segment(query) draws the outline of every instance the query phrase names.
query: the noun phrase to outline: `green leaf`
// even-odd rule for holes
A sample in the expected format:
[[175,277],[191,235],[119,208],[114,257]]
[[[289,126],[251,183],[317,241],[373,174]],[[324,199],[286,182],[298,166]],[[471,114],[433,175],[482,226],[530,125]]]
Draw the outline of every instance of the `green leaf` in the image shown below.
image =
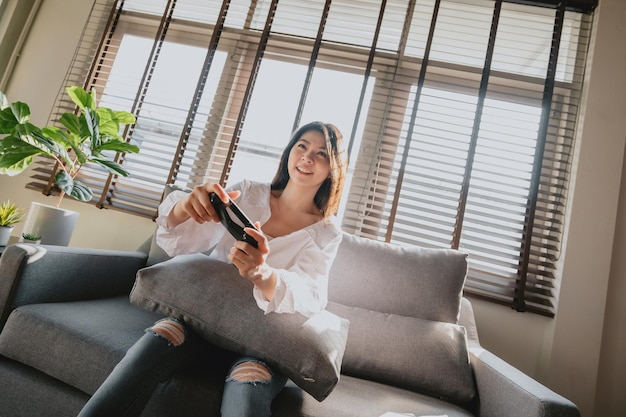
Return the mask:
[[38,134],[37,136],[35,132],[40,133],[40,129],[35,126],[30,124],[25,124],[23,125],[16,125],[14,136],[23,142],[38,149],[41,154],[50,155],[59,147],[52,141],[44,137],[41,141]]
[[61,190],[67,194],[70,194],[73,188],[74,184],[74,180],[69,174],[64,171],[59,171],[55,176],[55,182]]
[[112,110],[108,108],[101,108],[96,109],[99,117],[100,129],[100,134],[109,136],[118,137],[120,132],[120,126],[118,122],[114,118],[114,114]]
[[37,154],[41,153],[40,149],[24,141],[20,138],[14,135],[10,135],[3,138],[0,142],[0,155],[15,152],[23,152],[28,151]]
[[49,138],[43,135],[41,130],[37,127],[29,123],[22,125],[17,125],[15,129],[16,131],[16,135],[23,141],[39,149],[41,154],[50,155],[54,155],[64,160],[69,161],[69,159],[65,145]]
[[29,106],[25,103],[21,102],[14,102],[9,107],[12,111],[16,119],[20,124],[27,123],[29,120],[31,115]]
[[129,176],[129,173],[119,164],[111,160],[105,159],[94,158],[92,161],[102,166],[112,173],[125,177]]
[[25,211],[17,206],[9,200],[7,200],[0,205],[0,226],[5,226],[10,227],[20,222],[24,219]]
[[80,201],[88,201],[92,199],[93,194],[90,188],[84,184],[78,181],[74,181],[72,177],[65,172],[61,171],[55,175],[55,182],[63,192],[72,197]]
[[27,123],[30,118],[30,109],[25,103],[17,102],[11,104],[0,111],[0,134],[11,134],[16,125]]
[[105,142],[100,146],[99,151],[112,151],[126,153],[139,153],[139,147],[135,145],[130,144],[130,143],[119,140],[110,140]]
[[43,135],[53,141],[61,145],[66,148],[77,146],[77,142],[73,135],[59,128],[54,126],[49,126],[51,127],[46,127],[41,130]]
[[76,155],[78,160],[81,165],[87,161],[88,157],[83,151],[80,145],[80,140],[78,136],[67,132],[54,126],[50,126],[42,129],[42,135],[50,139],[51,141],[56,142],[63,151],[58,153],[60,158],[62,158],[71,171],[73,171],[75,167],[66,150],[67,148],[71,148]]
[[14,136],[8,136],[0,141],[0,174],[12,176],[16,175],[24,171],[33,161],[35,155],[40,154],[40,150]]
[[81,135],[81,124],[78,116],[72,113],[65,113],[60,117],[59,121],[67,130],[76,135],[80,137]]
[[91,109],[95,109],[95,99],[94,95],[86,92],[82,87],[76,86],[71,86],[66,88],[66,92],[74,103],[82,110],[87,108]]
[[10,108],[6,108],[0,110],[0,134],[8,134],[12,133],[14,128],[17,123],[17,121],[14,116]]
[[[34,159],[33,155],[21,154],[16,153],[5,159],[4,157],[0,157],[0,174],[4,175],[13,176],[17,175],[21,173],[33,163]],[[13,159],[17,162],[12,162]]]
[[82,201],[90,201],[93,196],[93,192],[89,187],[82,183],[78,181],[74,181],[74,185],[69,195],[77,200]]
[[114,119],[118,121],[119,124],[125,125],[134,124],[136,120],[135,116],[131,113],[126,111],[114,111]]
[[98,149],[101,141],[100,137],[100,133],[99,120],[97,112],[90,109],[85,109],[84,119],[88,130],[88,136],[91,140],[91,147]]

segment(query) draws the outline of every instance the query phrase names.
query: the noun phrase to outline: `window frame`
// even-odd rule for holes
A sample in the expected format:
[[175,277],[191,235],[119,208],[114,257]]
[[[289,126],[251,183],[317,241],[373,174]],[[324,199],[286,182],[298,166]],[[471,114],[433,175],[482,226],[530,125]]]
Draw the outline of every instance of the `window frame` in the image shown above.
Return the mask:
[[[392,154],[402,147],[403,120],[386,117],[383,113],[405,114],[411,98],[417,95],[410,88],[439,86],[457,92],[470,91],[474,95],[476,84],[485,82],[485,73],[482,68],[431,60],[426,57],[399,56],[391,51],[309,39],[270,32],[271,22],[269,17],[264,30],[224,27],[220,32],[216,50],[227,54],[225,63],[230,69],[222,72],[215,96],[229,98],[219,107],[213,107],[200,141],[202,152],[210,154],[202,166],[193,166],[188,178],[177,178],[192,126],[183,125],[176,154],[163,185],[173,183],[184,186],[191,186],[207,180],[227,184],[230,166],[238,151],[238,143],[245,104],[250,91],[232,90],[242,86],[254,87],[255,69],[261,59],[275,59],[312,65],[316,68],[339,68],[374,80],[372,98],[388,104],[388,108],[358,109],[349,142],[353,163],[351,176],[363,166],[380,167],[381,148]],[[141,24],[155,32],[154,43],[155,47],[167,37],[167,42],[182,41],[187,44],[197,38],[196,46],[201,44],[200,36],[213,38],[219,25],[178,21],[169,18],[135,12],[117,12],[114,6],[108,20],[121,18],[112,37],[106,38],[106,31],[102,31],[102,40],[94,56],[102,62],[115,60],[114,54],[124,34],[141,33]],[[509,101],[537,104],[525,94],[536,87],[537,95],[551,89],[548,99],[560,96],[559,103],[572,102],[570,94],[576,94],[566,82],[551,81],[529,76],[488,69],[486,90],[482,98],[503,96]],[[493,290],[482,291],[480,283],[472,284],[472,275],[486,275],[485,271],[469,267],[469,279],[465,294],[511,306],[519,311],[529,311],[551,317],[556,313],[556,294],[552,288],[545,291],[547,302],[538,298],[539,305],[527,305],[525,297],[529,257],[545,255],[524,251],[518,279],[513,279],[512,288],[504,288],[505,297],[494,296]],[[344,193],[346,215],[343,220],[343,230],[378,240],[393,241],[393,226],[381,233],[385,212],[367,219],[371,230],[378,221],[379,231],[371,233],[359,226],[359,219],[349,214],[362,210],[348,198],[360,193],[365,202],[379,199],[380,189],[368,192],[368,186],[353,177],[351,185]],[[391,187],[394,194],[390,217],[393,224],[401,187],[393,188],[397,173],[392,169],[375,181],[375,187]],[[541,122],[562,129],[576,129],[560,109],[553,109],[551,118]],[[133,212],[132,207],[115,207],[106,191],[117,180],[109,175],[97,206]],[[96,80],[91,85],[102,90],[108,80],[108,76],[92,75],[100,66],[93,64],[88,79]],[[574,8],[588,10],[587,0],[561,4],[556,16]],[[361,111],[367,112],[362,119],[364,136],[375,131],[375,139],[354,138]],[[556,161],[554,166],[542,166],[541,170],[553,170],[561,176],[561,163],[570,164],[573,152],[570,148],[570,160]],[[536,292],[542,293],[541,287],[558,286],[556,276],[539,283]],[[453,236],[450,247],[461,251],[460,232]],[[553,3],[528,0],[505,0],[505,2],[522,4]],[[43,176],[37,174],[29,187],[40,189]],[[556,244],[554,262],[558,263],[559,244],[545,237],[546,244]],[[538,205],[538,212],[543,209],[537,195],[529,198],[530,204]],[[138,113],[138,126],[141,122],[141,103],[135,102],[132,107]],[[528,238],[520,243],[529,247],[537,244],[528,233]],[[239,120],[236,126],[224,126],[220,120]],[[44,193],[53,192],[52,183],[48,178]],[[66,103],[60,98],[56,109],[66,110]],[[133,137],[135,126],[125,133],[130,141]],[[54,174],[54,169],[49,165],[40,171]],[[101,0],[107,10],[115,1]],[[278,1],[274,0],[268,9],[276,8]],[[144,79],[150,72],[149,64],[144,71]],[[137,214],[155,216],[147,210]],[[424,67],[432,78],[426,81]],[[68,81],[77,75],[68,73]],[[501,84],[491,84],[491,80],[499,80]],[[493,0],[494,4],[502,4],[501,0]],[[146,88],[145,78],[140,88]],[[126,25],[128,32],[120,32]],[[367,149],[378,149],[368,154]],[[384,120],[383,127],[377,120]]]

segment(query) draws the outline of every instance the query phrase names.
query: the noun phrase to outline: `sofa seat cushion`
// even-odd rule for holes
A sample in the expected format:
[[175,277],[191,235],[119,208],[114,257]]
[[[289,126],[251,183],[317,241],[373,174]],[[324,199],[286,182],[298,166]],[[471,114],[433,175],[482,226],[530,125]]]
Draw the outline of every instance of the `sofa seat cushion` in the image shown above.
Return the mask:
[[344,233],[343,238],[329,274],[329,289],[328,296],[330,301],[374,311],[443,322],[458,323],[461,299],[468,268],[467,255],[459,251],[448,249],[434,249],[415,247],[406,247],[377,241]]
[[475,416],[471,412],[461,407],[437,398],[381,383],[366,380],[346,375],[342,375],[341,379],[330,396],[320,403],[305,395],[290,380],[286,385],[285,389],[277,396],[272,405],[272,417],[300,417],[321,416],[344,417],[377,417],[389,412],[405,415],[425,416],[468,417]]
[[61,303],[33,304],[19,307],[12,312],[0,336],[0,354],[27,365],[89,394],[93,394],[130,347],[143,335],[144,330],[152,325],[161,315],[143,310],[129,303],[127,295],[106,299]]
[[9,417],[23,417],[44,416],[48,417],[59,416],[76,416],[79,412],[88,398],[87,394],[38,371],[32,368],[0,356],[0,416]]

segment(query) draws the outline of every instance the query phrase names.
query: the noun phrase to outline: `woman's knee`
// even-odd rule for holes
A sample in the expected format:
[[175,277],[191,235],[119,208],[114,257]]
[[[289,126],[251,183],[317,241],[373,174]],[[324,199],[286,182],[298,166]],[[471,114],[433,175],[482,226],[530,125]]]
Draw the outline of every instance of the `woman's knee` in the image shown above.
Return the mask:
[[148,331],[156,336],[165,338],[169,343],[175,346],[180,346],[185,342],[186,334],[185,328],[181,322],[172,318],[166,318],[155,323]]
[[272,378],[272,374],[268,367],[258,361],[248,360],[234,366],[230,373],[229,378],[230,380],[238,382],[247,382],[251,383],[264,382],[269,382]]

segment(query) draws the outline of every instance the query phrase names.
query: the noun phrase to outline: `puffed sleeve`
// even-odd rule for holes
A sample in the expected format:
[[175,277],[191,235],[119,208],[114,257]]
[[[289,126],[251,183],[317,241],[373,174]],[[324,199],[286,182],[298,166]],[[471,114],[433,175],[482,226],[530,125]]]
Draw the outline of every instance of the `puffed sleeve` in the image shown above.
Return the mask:
[[270,312],[283,313],[291,313],[298,312],[308,317],[312,316],[325,308],[328,301],[328,273],[336,255],[342,237],[342,233],[337,224],[329,221],[324,227],[305,229],[271,245],[271,253],[278,253],[277,257],[284,259],[272,259],[268,257],[267,264],[272,267],[272,260],[278,263],[285,262],[284,256],[291,253],[292,259],[286,262],[286,268],[276,269],[277,275],[277,285],[274,297],[271,302],[264,297],[260,290],[255,287],[254,294],[257,304],[266,314]]
[[200,224],[190,219],[172,228],[167,225],[167,216],[178,201],[185,197],[186,193],[183,191],[174,191],[165,198],[159,207],[159,212],[156,222],[158,226],[156,233],[156,242],[169,256],[173,256],[181,254],[203,252],[212,248],[221,238],[224,232],[218,223],[206,223]]

